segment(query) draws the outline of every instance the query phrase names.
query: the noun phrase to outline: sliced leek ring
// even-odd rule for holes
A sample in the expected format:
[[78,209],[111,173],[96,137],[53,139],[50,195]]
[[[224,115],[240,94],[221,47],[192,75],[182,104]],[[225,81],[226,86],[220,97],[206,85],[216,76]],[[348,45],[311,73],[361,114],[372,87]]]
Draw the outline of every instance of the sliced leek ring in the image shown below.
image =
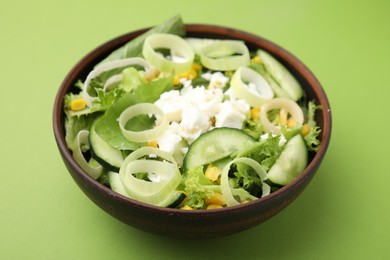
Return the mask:
[[201,52],[200,57],[202,65],[207,68],[212,70],[227,71],[231,70],[235,70],[242,66],[247,66],[250,61],[249,51],[247,47],[244,42],[235,40],[222,40],[220,41],[210,42],[210,43],[201,48]]
[[[141,147],[129,155],[125,160],[120,169],[119,174],[123,186],[130,198],[132,198],[142,202],[158,206],[165,206],[166,198],[171,196],[175,191],[181,180],[181,175],[173,157],[168,153],[152,147]],[[152,173],[158,176],[159,182],[154,182],[137,179],[133,174],[143,172]],[[139,159],[142,157],[152,155],[152,154],[161,157],[164,161],[149,160]]]
[[[243,163],[248,165],[254,169],[262,181],[266,180],[267,178],[267,174],[266,172],[260,164],[256,161],[252,159],[248,158],[236,158],[227,164],[223,169],[221,175],[221,191],[225,202],[227,206],[233,206],[241,204],[234,198],[234,195],[239,195],[241,194],[237,193],[237,189],[232,189],[229,184],[228,174],[231,166],[233,164],[239,163]],[[264,192],[263,196],[265,196],[269,194],[269,189],[263,185],[264,189],[265,189]]]
[[77,134],[73,148],[73,154],[72,154],[74,159],[86,173],[95,179],[99,178],[103,171],[103,167],[95,161],[93,161],[87,162],[81,150],[81,146],[86,145],[87,145],[89,150],[89,140],[88,142],[89,135],[89,131],[85,130],[81,130]]
[[[260,74],[253,70],[247,67],[239,67],[233,75],[231,82],[232,91],[237,98],[244,99],[250,106],[260,108],[265,101],[273,98],[274,94],[269,84]],[[249,86],[253,86],[253,89],[249,88]],[[243,82],[249,82],[248,84]]]
[[[138,57],[132,57],[134,58],[129,58],[111,61],[103,64],[97,67],[89,73],[85,81],[84,82],[82,93],[82,97],[86,100],[88,106],[92,106],[91,105],[94,98],[88,93],[88,87],[92,79],[93,79],[97,77],[103,73],[114,69],[133,65],[138,65],[142,66],[145,70],[145,71],[149,71],[152,67],[145,59]],[[106,87],[112,84],[112,82],[110,83],[109,81],[109,83]]]
[[260,109],[260,120],[266,132],[271,132],[274,134],[281,134],[281,128],[269,121],[267,114],[269,110],[270,111],[274,109],[283,109],[291,115],[292,119],[296,121],[299,124],[303,124],[304,118],[303,112],[297,103],[290,99],[281,97],[269,100],[262,105]]
[[122,81],[123,77],[123,75],[121,74],[117,74],[113,76],[108,79],[107,80],[105,83],[103,88],[104,92],[107,92],[110,86],[114,84],[120,83]]
[[[146,60],[159,70],[165,72],[173,72],[177,74],[186,73],[191,69],[195,54],[193,50],[189,44],[182,38],[176,35],[163,33],[156,33],[147,37],[144,42],[143,49],[142,53]],[[171,53],[171,59],[168,59],[155,50],[160,48],[169,49]]]
[[[162,135],[168,127],[169,123],[164,114],[162,110],[156,105],[149,103],[140,103],[129,107],[122,112],[119,118],[119,126],[124,137],[130,141],[135,142],[145,142],[156,139]],[[157,125],[152,129],[141,131],[131,131],[126,129],[125,126],[130,119],[143,114],[153,114],[158,116]]]

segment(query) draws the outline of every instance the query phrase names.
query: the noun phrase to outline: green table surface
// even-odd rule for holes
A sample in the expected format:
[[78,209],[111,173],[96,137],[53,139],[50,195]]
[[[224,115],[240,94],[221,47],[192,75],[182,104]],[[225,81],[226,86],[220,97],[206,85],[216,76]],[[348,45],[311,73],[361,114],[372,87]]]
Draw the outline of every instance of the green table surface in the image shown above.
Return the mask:
[[[78,0],[58,1],[41,0],[31,1],[4,1],[0,1],[0,156],[0,259],[236,259],[240,257],[249,259],[390,259],[390,186],[389,154],[390,42],[390,0],[356,1],[265,0],[217,1],[170,1],[166,0],[152,1],[82,1]],[[267,38],[292,52],[310,68],[322,84],[330,100],[333,116],[333,133],[328,152],[315,178],[299,198],[277,216],[249,230],[222,238],[190,241],[163,237],[143,232],[124,224],[109,216],[89,200],[74,183],[62,162],[53,137],[51,116],[54,98],[60,84],[71,67],[88,52],[107,40],[130,31],[159,23],[176,14],[181,14],[186,23],[208,23],[238,28]]]

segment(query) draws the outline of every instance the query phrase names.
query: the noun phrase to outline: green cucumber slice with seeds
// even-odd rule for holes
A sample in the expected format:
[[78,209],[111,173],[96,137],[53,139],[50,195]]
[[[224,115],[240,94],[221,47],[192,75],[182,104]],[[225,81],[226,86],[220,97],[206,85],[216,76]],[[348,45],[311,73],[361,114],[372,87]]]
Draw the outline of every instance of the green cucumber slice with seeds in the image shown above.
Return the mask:
[[287,142],[286,146],[275,163],[268,172],[267,176],[270,181],[275,184],[282,185],[286,185],[296,178],[306,168],[308,161],[308,152],[305,141],[302,136],[299,134],[293,137]]
[[247,145],[255,142],[255,139],[241,130],[232,128],[216,128],[203,134],[191,144],[186,155],[184,159],[183,166],[184,169],[191,169],[191,168],[211,163],[227,157],[233,153],[244,148]]

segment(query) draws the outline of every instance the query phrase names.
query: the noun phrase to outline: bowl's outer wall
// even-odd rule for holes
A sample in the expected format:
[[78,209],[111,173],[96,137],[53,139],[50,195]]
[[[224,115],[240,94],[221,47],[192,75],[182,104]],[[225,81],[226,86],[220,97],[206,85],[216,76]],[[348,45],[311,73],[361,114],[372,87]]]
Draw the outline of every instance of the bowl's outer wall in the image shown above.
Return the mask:
[[266,197],[244,205],[212,211],[187,211],[150,206],[124,197],[112,191],[91,178],[75,163],[70,152],[67,148],[64,139],[64,124],[65,116],[63,112],[63,97],[73,86],[78,79],[85,77],[95,64],[105,57],[113,50],[121,46],[147,29],[144,29],[123,35],[104,44],[92,51],[73,67],[64,80],[57,94],[53,115],[53,126],[57,144],[64,162],[73,179],[87,196],[102,209],[116,218],[136,228],[153,233],[177,237],[196,238],[217,237],[242,231],[254,226],[272,217],[287,206],[305,189],[317,170],[325,154],[330,140],[331,130],[331,113],[328,100],[320,84],[311,72],[295,57],[275,44],[255,35],[233,29],[216,26],[194,24],[187,26],[187,35],[193,37],[241,39],[253,50],[261,48],[269,52],[281,61],[298,79],[307,93],[309,98],[317,100],[325,108],[317,116],[318,123],[322,128],[322,146],[301,175],[291,183]]

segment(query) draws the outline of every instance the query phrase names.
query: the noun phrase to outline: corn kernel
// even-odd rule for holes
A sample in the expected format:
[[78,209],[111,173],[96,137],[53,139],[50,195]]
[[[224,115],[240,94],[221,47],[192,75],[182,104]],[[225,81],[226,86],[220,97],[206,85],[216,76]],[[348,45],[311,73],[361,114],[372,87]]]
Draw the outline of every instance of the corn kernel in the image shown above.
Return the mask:
[[202,66],[199,64],[193,63],[192,67],[195,71],[199,71],[202,70]]
[[222,207],[224,206],[215,204],[211,204],[207,206],[207,210],[217,209],[220,208],[224,208]]
[[193,210],[193,208],[189,207],[191,206],[186,205],[180,209],[187,210]]
[[297,123],[294,119],[290,118],[287,120],[287,126],[288,128],[292,128],[296,126]]
[[193,68],[191,68],[190,71],[176,75],[175,76],[173,80],[173,84],[175,85],[179,85],[180,83],[180,79],[183,78],[191,80],[196,78],[197,74],[196,70]]
[[252,58],[252,62],[257,64],[261,64],[262,63],[260,57],[258,56],[256,56]]
[[214,182],[218,180],[218,178],[220,175],[222,171],[221,169],[215,166],[209,165],[206,170],[205,172],[205,176],[209,178],[210,180]]
[[213,196],[209,198],[205,198],[205,200],[206,204],[210,205],[211,204],[221,205],[221,206],[225,205],[225,202],[224,202],[222,194],[218,193],[219,192],[214,192],[214,195]]
[[197,74],[196,70],[194,68],[190,68],[192,69],[187,73],[186,77],[187,79],[191,79],[191,80],[196,78]]
[[155,70],[153,70],[149,72],[144,74],[144,79],[148,81],[151,81],[159,76],[160,72],[161,71]]
[[158,145],[157,140],[150,140],[149,142],[148,140],[147,146],[154,147],[154,148],[158,148]]
[[176,75],[173,79],[173,85],[176,86],[180,84],[180,80],[179,76]]
[[81,99],[78,99],[71,101],[70,107],[72,111],[76,111],[83,110],[86,106],[86,102],[83,98],[79,98]]
[[302,131],[302,135],[304,136],[308,135],[310,131],[310,128],[309,123],[308,125],[307,123],[303,125]]
[[250,116],[252,120],[258,120],[260,117],[260,108],[252,108],[250,111]]

